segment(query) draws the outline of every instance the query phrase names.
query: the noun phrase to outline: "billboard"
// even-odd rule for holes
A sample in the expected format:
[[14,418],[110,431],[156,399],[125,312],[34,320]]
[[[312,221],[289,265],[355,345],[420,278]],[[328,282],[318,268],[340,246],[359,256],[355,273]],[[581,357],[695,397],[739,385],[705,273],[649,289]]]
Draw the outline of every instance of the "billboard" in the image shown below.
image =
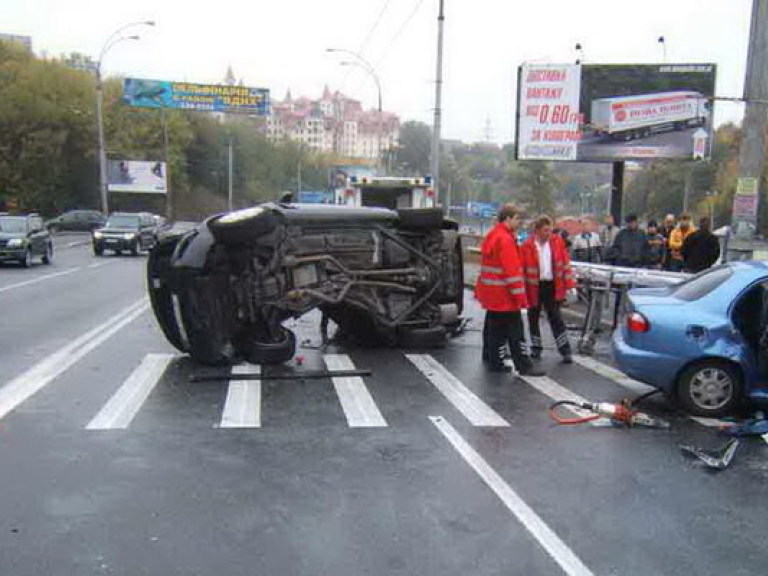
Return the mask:
[[167,178],[166,163],[157,161],[142,161],[114,160],[109,162],[107,171],[108,181],[108,191],[113,192],[129,192],[167,194]]
[[516,157],[521,160],[598,161],[642,160],[663,158],[702,159],[709,157],[713,125],[712,119],[716,68],[714,64],[602,65],[557,64],[525,64],[518,69]]
[[161,109],[161,108],[244,114],[263,116],[269,114],[270,100],[268,89],[239,86],[201,84],[126,78],[123,87],[123,101],[130,106]]

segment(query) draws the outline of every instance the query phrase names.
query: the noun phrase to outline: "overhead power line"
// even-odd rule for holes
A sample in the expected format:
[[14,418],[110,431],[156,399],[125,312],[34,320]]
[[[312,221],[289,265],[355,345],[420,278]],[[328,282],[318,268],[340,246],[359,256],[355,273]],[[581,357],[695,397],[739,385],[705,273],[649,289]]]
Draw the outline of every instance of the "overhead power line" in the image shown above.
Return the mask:
[[414,8],[403,22],[401,26],[393,36],[388,44],[375,63],[377,64],[381,63],[385,58],[400,36],[410,23],[424,2],[424,0],[419,0],[418,4]]
[[391,4],[391,0],[386,0],[376,19],[374,23],[369,30],[364,40],[360,46],[356,51],[362,54],[382,20],[384,15]]

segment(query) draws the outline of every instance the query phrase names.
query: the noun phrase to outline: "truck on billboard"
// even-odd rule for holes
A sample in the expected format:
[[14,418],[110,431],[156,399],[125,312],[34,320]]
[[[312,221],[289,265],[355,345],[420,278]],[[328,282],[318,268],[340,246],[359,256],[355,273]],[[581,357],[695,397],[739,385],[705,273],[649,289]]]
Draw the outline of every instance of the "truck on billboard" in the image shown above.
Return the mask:
[[594,99],[591,104],[591,126],[594,134],[627,141],[640,138],[667,131],[678,130],[688,127],[705,125],[709,117],[708,100],[697,92],[678,91],[672,92]]
[[518,98],[516,152],[518,160],[608,161],[656,159],[660,158],[699,159],[709,157],[713,125],[713,105],[716,66],[710,64],[619,65],[531,64],[520,67],[518,78]]

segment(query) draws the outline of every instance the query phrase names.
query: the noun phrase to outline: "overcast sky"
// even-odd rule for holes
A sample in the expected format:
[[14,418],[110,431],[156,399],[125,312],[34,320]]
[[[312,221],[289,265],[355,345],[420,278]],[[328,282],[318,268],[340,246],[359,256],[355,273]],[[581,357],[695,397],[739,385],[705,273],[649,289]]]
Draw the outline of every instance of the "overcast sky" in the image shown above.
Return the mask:
[[[376,92],[372,79],[338,64],[344,58],[324,52],[329,46],[361,51],[377,70],[382,82],[384,108],[396,112],[403,119],[433,120],[438,0],[222,0],[202,3],[178,0],[1,0],[0,31],[32,36],[35,52],[53,54],[76,51],[97,56],[106,38],[120,25],[137,20],[155,19],[158,26],[141,31],[142,40],[119,44],[105,57],[104,72],[147,78],[221,83],[229,64],[246,85],[266,87],[281,100],[289,87],[294,95],[319,96],[325,83],[363,101],[366,106],[376,106]],[[524,61],[567,62],[575,60],[574,44],[582,43],[586,63],[662,62],[663,53],[657,37],[666,36],[667,62],[715,62],[718,66],[717,96],[740,96],[742,92],[751,6],[750,0],[446,0],[443,136],[468,141],[485,140],[487,120],[493,142],[504,143],[513,138],[515,68]],[[739,104],[717,103],[716,121],[741,120],[742,108]]]

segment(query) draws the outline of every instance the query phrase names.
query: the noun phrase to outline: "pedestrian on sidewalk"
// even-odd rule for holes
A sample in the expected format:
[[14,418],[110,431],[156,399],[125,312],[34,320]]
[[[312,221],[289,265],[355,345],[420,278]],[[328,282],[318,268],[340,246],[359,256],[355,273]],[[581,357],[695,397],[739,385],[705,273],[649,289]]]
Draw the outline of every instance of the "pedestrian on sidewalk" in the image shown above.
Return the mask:
[[720,247],[718,239],[710,230],[710,222],[709,218],[705,217],[700,219],[699,224],[699,229],[687,236],[683,243],[681,250],[684,262],[684,271],[692,273],[697,273],[707,269],[716,263],[720,255]]
[[549,324],[555,338],[557,348],[565,364],[571,364],[573,360],[565,323],[561,313],[561,306],[569,290],[575,289],[575,282],[567,249],[561,237],[552,233],[552,220],[546,216],[542,216],[537,221],[534,228],[534,235],[525,242],[521,248],[525,279],[526,291],[529,306],[528,319],[531,338],[531,356],[535,359],[540,358],[543,350],[543,344],[540,327],[540,319],[542,308],[546,311]]
[[508,346],[516,371],[522,375],[545,375],[544,371],[534,365],[528,353],[525,337],[521,311],[527,307],[527,300],[521,259],[516,239],[516,231],[520,222],[520,212],[513,204],[504,204],[498,213],[498,222],[485,238],[481,248],[481,267],[475,291],[476,297],[486,311],[485,324],[483,332],[483,360],[491,372],[508,372],[512,370],[504,364]]
[[678,226],[670,233],[669,244],[670,255],[669,262],[669,270],[676,272],[681,272],[684,267],[684,259],[681,251],[686,238],[695,232],[696,228],[692,224],[692,219],[691,215],[687,213],[683,213],[680,217]]
[[638,218],[635,214],[631,214],[626,217],[626,227],[619,232],[614,242],[609,251],[610,255],[609,259],[611,263],[617,266],[637,268],[642,267],[647,249],[646,234],[638,225]]
[[652,220],[647,222],[646,235],[647,247],[644,264],[648,269],[661,270],[666,253],[666,241],[663,235],[658,232],[658,226],[656,221]]
[[674,214],[669,213],[665,217],[660,232],[664,238],[665,242],[665,252],[662,267],[665,270],[670,270],[671,266],[671,252],[669,248],[669,243],[670,237],[676,226],[676,219]]
[[608,253],[610,249],[614,244],[616,238],[620,232],[620,228],[615,223],[614,217],[611,215],[607,215],[604,220],[604,225],[600,232],[601,245],[603,246],[604,254],[604,258],[607,263],[612,264],[612,263],[609,259],[609,255]]
[[603,249],[599,234],[595,231],[596,227],[595,221],[590,217],[583,217],[580,222],[582,227],[581,233],[574,236],[571,246],[571,257],[574,262],[582,262],[598,264],[603,262]]

